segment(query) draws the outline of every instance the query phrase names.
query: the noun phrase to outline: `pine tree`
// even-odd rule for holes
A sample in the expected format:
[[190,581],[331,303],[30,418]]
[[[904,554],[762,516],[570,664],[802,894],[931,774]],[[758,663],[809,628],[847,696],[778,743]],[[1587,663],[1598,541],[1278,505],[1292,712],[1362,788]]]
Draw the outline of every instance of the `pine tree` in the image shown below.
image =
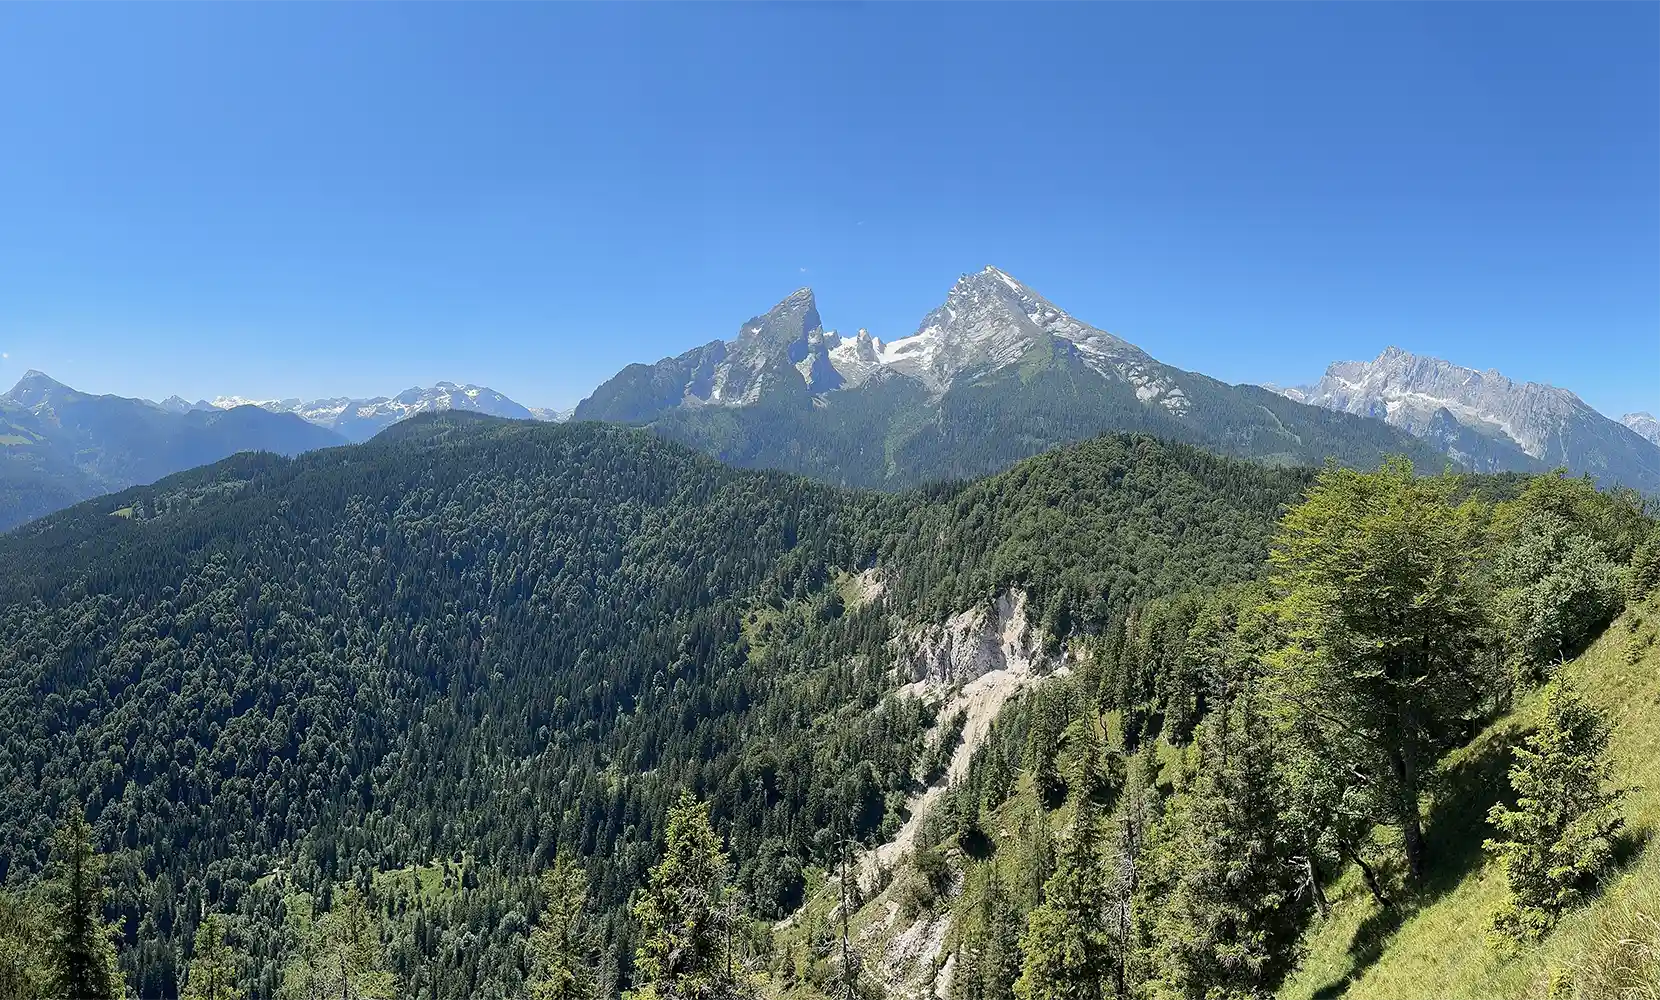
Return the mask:
[[1091,709],[1087,709],[1067,727],[1068,767],[1066,779],[1072,795],[1089,797],[1098,804],[1105,804],[1116,789],[1113,774],[1109,766],[1098,720]]
[[53,901],[53,987],[55,995],[83,1000],[115,1000],[124,994],[126,984],[117,964],[114,942],[115,929],[103,919],[108,890],[104,884],[104,860],[93,844],[93,831],[79,806],[72,806],[53,840],[48,880]]
[[0,890],[0,996],[13,1000],[46,1000],[52,976],[52,968],[46,960],[51,939],[46,915],[33,899]]
[[1056,870],[1044,886],[1044,901],[1029,917],[1027,929],[1020,942],[1024,968],[1013,989],[1020,1000],[1100,1000],[1111,979],[1113,966],[1112,939],[1108,930],[1109,908],[1105,868],[1100,853],[1102,834],[1097,807],[1086,797],[1079,798],[1073,830],[1061,850]]
[[225,939],[222,917],[210,914],[198,927],[194,940],[192,955],[180,1000],[241,1000],[246,995],[238,988],[236,958]]
[[531,1000],[584,1000],[594,995],[592,973],[587,960],[587,948],[582,923],[588,892],[587,873],[570,857],[562,852],[540,880],[543,909],[537,925],[531,932],[529,942],[533,968],[528,990]]
[[1109,928],[1114,942],[1113,995],[1122,999],[1132,995],[1133,988],[1147,977],[1142,969],[1144,926],[1142,871],[1144,867],[1147,842],[1162,813],[1163,804],[1158,785],[1158,765],[1156,745],[1147,742],[1130,760],[1124,791],[1114,817],[1111,865]]
[[1193,787],[1180,795],[1166,820],[1167,831],[1152,859],[1169,891],[1153,903],[1156,913],[1149,996],[1161,998],[1205,997],[1218,1000],[1264,996],[1271,993],[1294,962],[1297,942],[1308,908],[1294,846],[1280,818],[1273,750],[1268,726],[1258,713],[1253,696],[1247,691],[1227,710],[1209,715],[1202,729],[1200,767]]
[[1284,517],[1271,557],[1280,598],[1276,607],[1289,632],[1289,644],[1272,659],[1279,683],[1296,705],[1342,736],[1322,745],[1352,747],[1359,756],[1328,761],[1330,767],[1359,768],[1386,793],[1377,797],[1383,816],[1400,827],[1408,872],[1414,880],[1422,879],[1425,862],[1420,810],[1423,780],[1448,734],[1473,712],[1488,685],[1479,672],[1488,659],[1480,649],[1486,631],[1485,606],[1474,588],[1476,561],[1484,551],[1481,509],[1474,500],[1456,504],[1457,484],[1451,477],[1417,478],[1405,460],[1391,460],[1374,474],[1328,468],[1303,502]]
[[1536,939],[1553,927],[1563,911],[1583,901],[1585,893],[1611,866],[1615,836],[1624,824],[1617,807],[1624,790],[1610,786],[1612,762],[1608,754],[1609,724],[1562,680],[1558,679],[1546,688],[1544,716],[1540,728],[1515,750],[1516,760],[1508,775],[1518,803],[1514,809],[1498,804],[1489,812],[1489,821],[1501,835],[1485,843],[1502,864],[1512,898],[1495,917],[1496,928],[1521,939]]
[[637,896],[631,910],[640,927],[640,944],[636,951],[636,967],[643,985],[629,995],[634,1000],[710,1000],[745,995],[733,948],[736,925],[734,901],[729,884],[729,862],[701,804],[685,792],[668,816],[667,841],[662,859],[650,873],[646,887]]
[[397,995],[395,976],[387,966],[378,928],[357,890],[353,887],[336,897],[334,907],[320,917],[300,927],[301,942],[297,954],[284,971],[281,996],[288,1000],[391,1000]]

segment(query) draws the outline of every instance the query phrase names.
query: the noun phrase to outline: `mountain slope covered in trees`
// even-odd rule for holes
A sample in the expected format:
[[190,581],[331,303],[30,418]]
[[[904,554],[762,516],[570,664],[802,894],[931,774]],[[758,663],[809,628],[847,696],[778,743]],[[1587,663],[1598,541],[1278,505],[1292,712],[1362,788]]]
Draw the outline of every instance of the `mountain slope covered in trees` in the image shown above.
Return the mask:
[[[386,932],[394,972],[452,996],[515,996],[532,965],[524,932],[541,906],[530,878],[561,853],[584,859],[599,979],[612,991],[635,978],[635,925],[624,906],[655,860],[668,808],[683,789],[710,803],[750,915],[781,917],[803,897],[812,868],[830,863],[838,837],[873,843],[898,827],[900,805],[928,771],[933,710],[894,691],[912,676],[896,632],[1023,587],[1050,618],[1106,621],[1113,609],[1160,593],[1254,578],[1278,512],[1308,484],[1306,471],[1267,469],[1144,438],[1111,436],[1038,458],[989,481],[898,496],[840,490],[781,474],[735,471],[648,433],[594,424],[539,425],[452,414],[401,423],[368,444],[299,456],[245,455],[64,511],[0,540],[0,716],[6,721],[0,808],[0,882],[27,886],[43,868],[58,819],[84,807],[109,866],[124,971],[144,996],[172,996],[204,911],[229,913],[255,994],[271,997],[314,936],[345,933],[338,921],[309,930],[293,922],[333,901],[421,919]],[[880,603],[847,603],[837,581],[874,567],[890,594]]]

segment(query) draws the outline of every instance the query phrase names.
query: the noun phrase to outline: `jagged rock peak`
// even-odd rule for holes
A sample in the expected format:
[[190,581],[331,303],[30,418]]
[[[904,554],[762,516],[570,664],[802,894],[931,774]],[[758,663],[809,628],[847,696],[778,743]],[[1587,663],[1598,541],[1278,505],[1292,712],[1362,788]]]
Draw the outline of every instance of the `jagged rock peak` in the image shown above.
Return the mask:
[[1660,422],[1650,413],[1643,411],[1624,414],[1620,419],[1620,423],[1654,444],[1660,445]]

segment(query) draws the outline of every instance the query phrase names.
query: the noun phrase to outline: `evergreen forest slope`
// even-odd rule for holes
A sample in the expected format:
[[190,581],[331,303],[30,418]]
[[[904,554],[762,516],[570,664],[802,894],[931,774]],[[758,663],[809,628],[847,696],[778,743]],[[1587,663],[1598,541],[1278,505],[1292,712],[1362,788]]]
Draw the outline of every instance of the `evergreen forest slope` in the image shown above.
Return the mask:
[[[281,915],[300,899],[327,900],[340,884],[371,888],[389,872],[438,873],[439,859],[464,859],[475,907],[435,903],[390,946],[401,976],[430,966],[448,996],[516,995],[529,966],[522,933],[538,906],[527,879],[564,851],[591,866],[596,952],[614,989],[635,974],[627,900],[655,859],[666,811],[683,789],[710,803],[752,913],[782,917],[801,900],[809,870],[827,863],[836,833],[872,844],[898,827],[901,803],[927,772],[934,710],[894,691],[911,676],[891,639],[908,622],[933,621],[1021,586],[1050,620],[1105,621],[1133,600],[1257,576],[1279,511],[1307,485],[1309,474],[1233,461],[1140,437],[1106,437],[1035,459],[986,481],[897,496],[839,490],[782,474],[735,471],[650,433],[589,423],[558,427],[446,413],[410,420],[361,445],[287,458],[251,453],[66,510],[0,538],[0,883],[26,887],[44,869],[52,827],[84,805],[98,849],[108,853],[122,967],[141,996],[173,996],[203,912],[236,913],[255,996],[274,996],[295,943]],[[849,604],[836,582],[873,567],[890,590],[884,602]]]

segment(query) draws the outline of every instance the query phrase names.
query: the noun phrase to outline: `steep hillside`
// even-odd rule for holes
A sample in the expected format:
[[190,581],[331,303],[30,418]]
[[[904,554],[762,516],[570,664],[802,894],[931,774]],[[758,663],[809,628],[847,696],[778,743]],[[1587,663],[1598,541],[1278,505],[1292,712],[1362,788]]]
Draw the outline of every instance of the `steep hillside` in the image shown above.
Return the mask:
[[985,475],[1049,448],[1109,431],[1146,433],[1268,463],[1317,465],[1329,458],[1358,467],[1374,467],[1385,454],[1407,454],[1425,468],[1444,465],[1445,457],[1410,435],[1377,422],[1294,403],[1255,386],[1232,386],[1162,364],[1123,339],[1077,320],[1005,272],[989,267],[961,278],[912,335],[885,343],[862,330],[852,338],[825,329],[811,289],[800,289],[765,314],[746,321],[731,340],[718,340],[653,365],[630,365],[577,406],[574,419],[642,424],[738,466],[783,469],[839,484],[888,488]]
[[[1142,438],[1106,438],[1043,456],[986,483],[899,496],[842,491],[790,476],[733,470],[652,434],[591,423],[552,426],[443,413],[399,423],[369,443],[299,456],[245,455],[69,509],[0,540],[0,788],[0,883],[26,884],[41,867],[49,832],[70,802],[85,802],[100,845],[117,856],[113,912],[124,921],[123,962],[147,996],[170,996],[200,909],[235,911],[246,947],[276,964],[285,958],[281,900],[464,851],[498,879],[541,869],[558,849],[585,858],[592,871],[596,947],[626,983],[632,951],[624,904],[652,862],[664,812],[682,787],[712,803],[750,913],[779,917],[801,898],[808,870],[833,856],[832,830],[873,845],[900,829],[906,799],[924,787],[939,705],[905,690],[927,658],[911,639],[1017,585],[1034,586],[1033,613],[1086,617],[1108,603],[1257,574],[1276,513],[1306,484],[1306,474],[1235,462]],[[403,973],[435,961],[459,995],[512,995],[524,968],[480,970],[462,948],[441,961],[411,946],[395,953]],[[522,950],[524,925],[496,921],[446,930]],[[843,593],[856,570],[878,600]],[[275,964],[255,995],[267,998],[277,983]]]
[[1594,646],[1561,669],[1612,722],[1616,782],[1630,790],[1625,801],[1626,824],[1618,876],[1582,910],[1571,913],[1539,946],[1516,947],[1490,935],[1492,914],[1506,897],[1502,873],[1480,851],[1482,838],[1493,835],[1483,820],[1489,805],[1508,796],[1504,781],[1513,745],[1538,722],[1539,696],[1528,696],[1442,765],[1437,779],[1442,790],[1429,805],[1430,828],[1446,847],[1427,894],[1400,914],[1382,912],[1352,872],[1334,889],[1332,917],[1310,930],[1303,966],[1279,994],[1287,1000],[1340,997],[1375,1000],[1428,996],[1506,1000],[1557,997],[1606,1000],[1660,996],[1660,800],[1660,598],[1652,598],[1614,623]]

